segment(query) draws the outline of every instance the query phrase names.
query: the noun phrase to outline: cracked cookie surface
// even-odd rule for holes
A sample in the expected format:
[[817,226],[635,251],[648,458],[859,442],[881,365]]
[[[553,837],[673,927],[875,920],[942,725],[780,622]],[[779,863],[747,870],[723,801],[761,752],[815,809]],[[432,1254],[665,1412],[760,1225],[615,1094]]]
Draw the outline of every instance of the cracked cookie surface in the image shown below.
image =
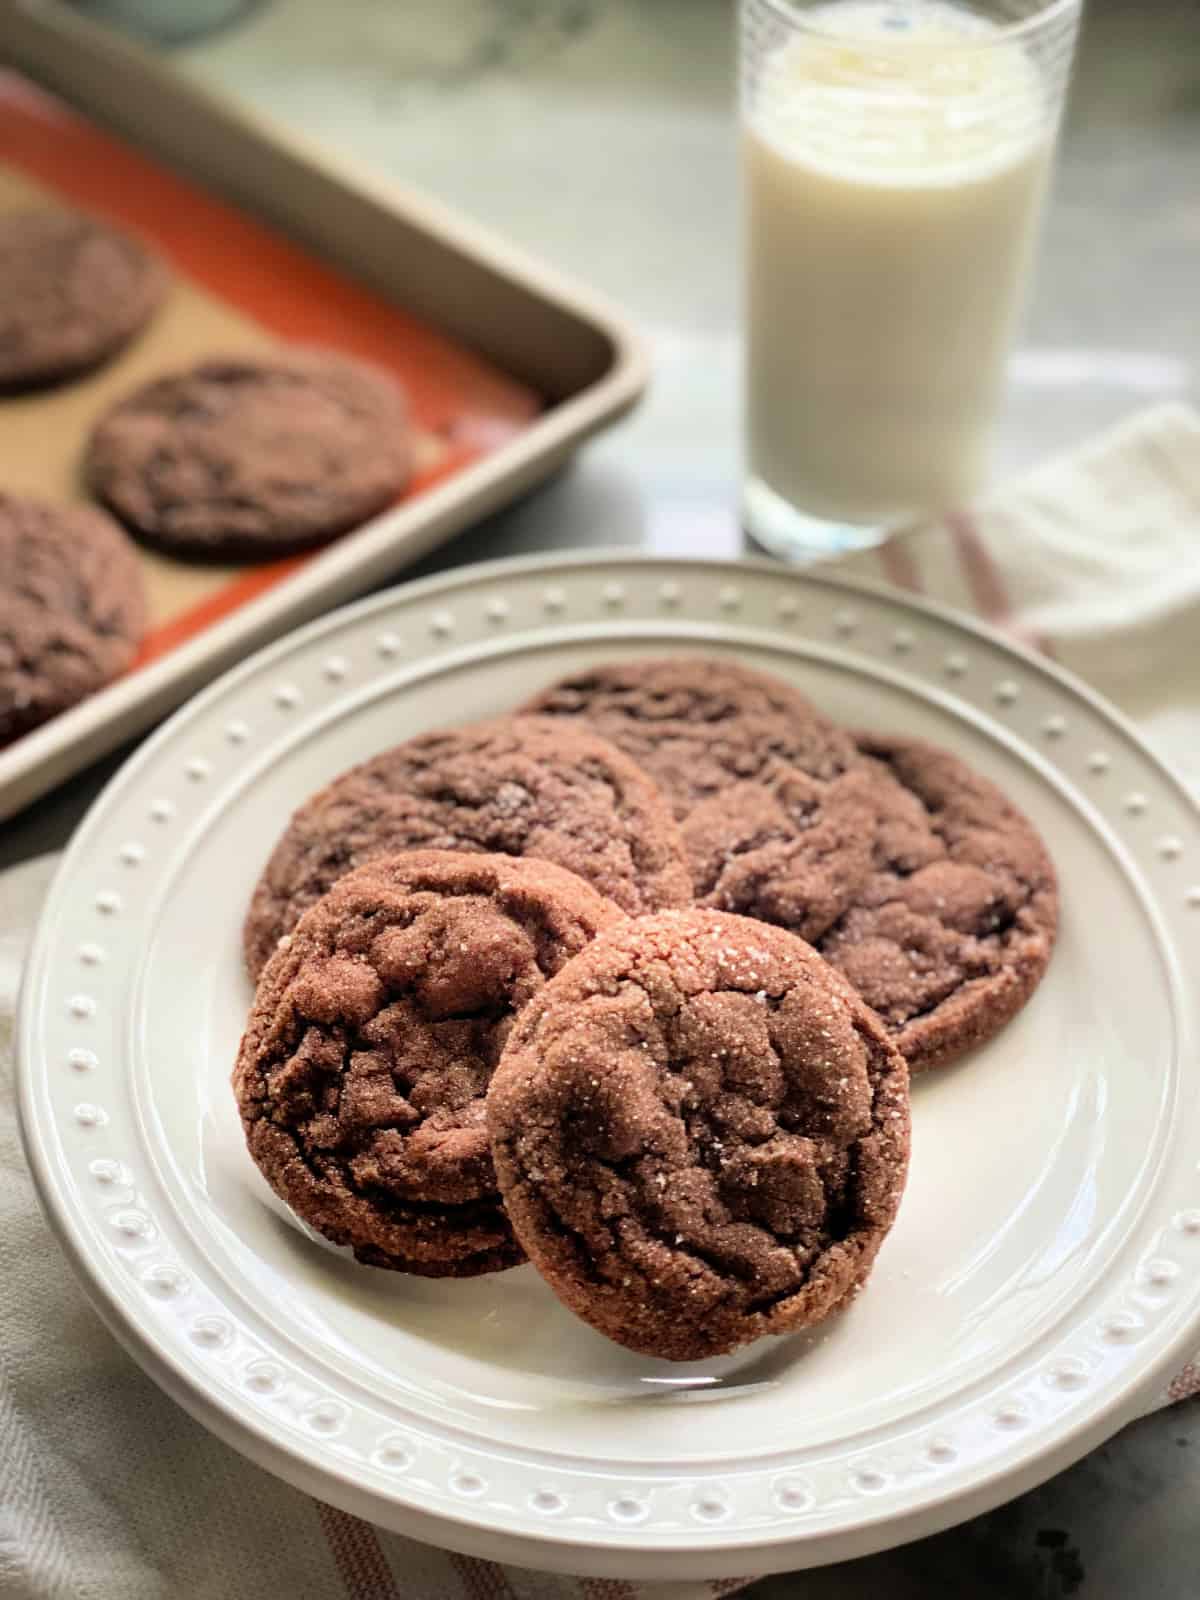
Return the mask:
[[603,929],[624,921],[624,913],[581,880],[550,863],[443,851],[423,851],[376,861],[348,876],[310,910],[262,974],[232,1078],[250,1153],[277,1194],[307,1223],[369,1264],[430,1276],[467,1276],[511,1266],[523,1259],[496,1190],[486,1128],[484,1093],[516,1014],[564,964]]
[[41,386],[82,373],[114,354],[143,327],[162,300],[169,279],[162,262],[136,238],[82,213],[48,208],[28,208],[0,215],[0,389],[17,390]]
[[749,919],[698,909],[657,914],[606,930],[544,987],[518,1018],[488,1092],[488,1120],[497,1175],[510,1220],[531,1259],[565,1304],[602,1333],[637,1352],[679,1361],[718,1355],[765,1334],[811,1326],[844,1303],[864,1280],[897,1212],[907,1170],[910,1133],[907,1067],[878,1020],[844,980],[793,934]]
[[352,528],[386,506],[409,480],[412,454],[406,403],[398,384],[385,372],[332,352],[299,350],[270,355],[210,359],[147,384],[122,400],[99,421],[89,442],[84,469],[92,490],[144,541],[185,558],[222,560],[267,560],[326,541]]
[[870,870],[853,897],[853,905],[816,940],[821,953],[844,974],[884,1021],[914,1072],[949,1061],[995,1034],[1027,1002],[1047,968],[1058,927],[1058,892],[1055,871],[1036,829],[998,788],[945,749],[920,741],[864,732],[857,737],[876,799],[877,815]]
[[878,784],[865,763],[859,762],[827,781],[790,769],[769,783],[735,783],[696,807],[681,824],[697,904],[782,925],[811,942],[819,938],[853,905],[872,868],[872,840],[876,829]]
[[517,716],[421,735],[343,774],[296,811],[255,887],[244,928],[246,962],[252,976],[258,974],[280,937],[342,874],[379,856],[420,848],[487,851],[548,860],[573,871],[632,915],[690,902],[690,881],[679,834],[663,796],[627,756],[585,730],[542,719]]
[[146,627],[144,581],[136,553],[121,529],[104,512],[84,506],[60,505],[0,494],[0,729],[0,742],[32,729],[110,682],[130,665]]
[[852,738],[827,720],[801,693],[784,681],[743,666],[726,656],[649,658],[627,662],[602,663],[560,680],[522,707],[528,713],[581,720],[632,757],[664,790],[681,820],[704,801],[737,782],[765,782],[791,768],[820,781],[832,779],[856,761]]

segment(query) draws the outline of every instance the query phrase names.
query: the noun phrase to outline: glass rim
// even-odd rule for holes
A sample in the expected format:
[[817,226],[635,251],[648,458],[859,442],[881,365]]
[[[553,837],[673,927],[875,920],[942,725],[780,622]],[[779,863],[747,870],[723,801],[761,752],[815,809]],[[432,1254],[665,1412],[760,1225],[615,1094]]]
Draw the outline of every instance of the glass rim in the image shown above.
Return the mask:
[[[967,49],[986,49],[1048,29],[1064,18],[1082,11],[1084,0],[1047,0],[1042,9],[1033,14],[1008,23],[997,23],[994,30],[984,37],[965,35],[955,41],[955,45]],[[811,15],[811,8],[803,8],[791,0],[757,0],[808,37],[839,41],[861,42],[861,37],[837,29],[816,26],[806,18]],[[920,40],[898,34],[894,38],[871,40],[872,48],[904,50],[923,47]],[[822,0],[831,10],[836,9],[838,0]],[[744,9],[749,0],[742,0]]]

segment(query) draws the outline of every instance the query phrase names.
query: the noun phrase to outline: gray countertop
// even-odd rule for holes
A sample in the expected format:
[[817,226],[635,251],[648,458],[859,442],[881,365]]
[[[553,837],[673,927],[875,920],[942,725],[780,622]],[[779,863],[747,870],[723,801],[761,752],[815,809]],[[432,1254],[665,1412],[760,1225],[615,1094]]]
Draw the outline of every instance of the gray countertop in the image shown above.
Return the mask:
[[[223,31],[174,52],[187,72],[452,203],[620,301],[647,331],[656,354],[656,381],[646,405],[540,493],[461,538],[429,567],[508,553],[591,544],[623,544],[689,554],[737,555],[738,357],[736,177],[731,109],[735,7],[727,0],[362,0],[275,0]],[[997,472],[1019,468],[1158,398],[1200,398],[1200,5],[1197,0],[1091,0],[1027,333],[1017,354],[997,452]],[[853,1564],[762,1583],[755,1593],[820,1597],[1083,1596],[1088,1600],[1194,1600],[1200,1589],[1200,1401],[1146,1418],[1069,1471],[1011,1505],[933,1539]],[[62,844],[114,762],[66,787],[0,831],[0,865]]]

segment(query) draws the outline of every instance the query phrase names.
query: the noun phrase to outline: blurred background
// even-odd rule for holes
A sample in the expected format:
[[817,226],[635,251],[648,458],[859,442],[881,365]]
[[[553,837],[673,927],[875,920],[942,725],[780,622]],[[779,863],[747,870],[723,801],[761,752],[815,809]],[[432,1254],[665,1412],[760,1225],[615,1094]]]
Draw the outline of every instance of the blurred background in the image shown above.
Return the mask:
[[[656,352],[656,380],[641,413],[587,452],[567,492],[562,484],[454,547],[448,559],[568,543],[644,543],[670,553],[735,554],[743,547],[735,516],[738,451],[738,230],[733,93],[736,6],[729,0],[304,0],[92,0],[85,9],[163,43],[183,71],[384,172],[430,192],[614,298],[642,325]],[[1196,397],[1200,359],[1196,288],[1200,258],[1200,7],[1195,0],[1089,0],[1031,310],[1017,356],[994,467],[1000,480],[1156,399]]]

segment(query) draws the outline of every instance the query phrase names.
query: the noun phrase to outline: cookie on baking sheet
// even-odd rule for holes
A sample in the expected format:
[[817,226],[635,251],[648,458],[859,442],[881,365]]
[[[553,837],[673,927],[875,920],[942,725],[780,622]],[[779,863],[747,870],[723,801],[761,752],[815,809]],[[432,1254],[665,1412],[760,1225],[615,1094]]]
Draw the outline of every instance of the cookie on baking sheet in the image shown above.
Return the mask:
[[537,994],[516,1020],[488,1093],[488,1121],[497,1178],[510,1220],[529,1257],[565,1304],[599,1331],[637,1352],[679,1361],[718,1355],[765,1334],[786,1332],[821,1321],[863,1283],[897,1211],[907,1172],[910,1128],[907,1067],[879,1021],[846,983],[797,937],[766,923],[695,908],[638,919],[605,931]]
[[514,1018],[556,971],[603,929],[625,920],[623,913],[583,881],[548,862],[424,850],[376,861],[346,877],[307,913],[263,973],[232,1077],[250,1153],[276,1193],[307,1223],[366,1263],[428,1276],[467,1276],[504,1268],[523,1259],[497,1195],[486,1129],[484,1093]]
[[0,493],[0,742],[24,733],[80,701],[115,678],[131,664],[144,633],[147,616],[142,573],[135,550],[121,529],[102,511],[82,506],[53,504]]
[[253,893],[243,932],[247,967],[254,977],[299,916],[344,873],[378,856],[419,848],[491,851],[552,861],[580,876],[632,914],[690,902],[689,876],[678,831],[666,802],[650,780],[621,752],[582,728],[522,716],[423,734],[343,774],[297,810],[274,850]]
[[1022,1008],[1046,972],[1058,928],[1058,891],[1054,867],[1036,830],[998,788],[945,749],[916,740],[866,732],[857,737],[875,796],[877,819],[870,870],[844,913],[816,942],[823,955],[843,972],[881,1017],[914,1072],[947,1062],[992,1036]]
[[30,208],[0,213],[0,391],[34,388],[77,375],[106,360],[138,333],[161,303],[169,278],[161,261],[139,240],[95,218],[66,209]]
[[732,782],[763,781],[790,767],[819,780],[831,779],[856,760],[851,737],[828,721],[796,688],[773,676],[751,669],[726,656],[650,658],[597,665],[562,679],[521,708],[528,713],[580,720],[631,756],[664,789],[679,819]]
[[153,380],[116,404],[98,423],[88,444],[85,469],[91,489],[143,540],[172,554],[193,559],[266,561],[329,540],[380,512],[405,486],[411,474],[412,449],[405,397],[397,383],[383,371],[333,352],[306,349],[208,359],[182,371]]

